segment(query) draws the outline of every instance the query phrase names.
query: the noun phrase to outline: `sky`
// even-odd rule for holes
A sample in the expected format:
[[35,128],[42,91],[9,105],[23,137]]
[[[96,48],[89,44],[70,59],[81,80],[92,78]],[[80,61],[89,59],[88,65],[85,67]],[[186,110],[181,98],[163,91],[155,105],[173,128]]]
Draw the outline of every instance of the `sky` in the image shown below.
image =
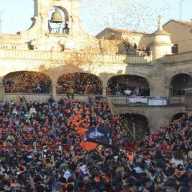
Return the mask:
[[[91,34],[96,34],[103,30],[106,27],[120,28],[132,30],[137,31],[149,32],[153,32],[157,27],[157,19],[160,14],[162,17],[162,23],[166,23],[169,19],[184,20],[188,20],[188,21],[192,19],[192,14],[191,10],[192,6],[192,0],[80,0],[81,4],[80,15],[81,20],[85,30]],[[33,17],[34,10],[33,5],[33,0],[0,0],[0,31],[6,33],[15,33],[19,31],[23,31],[30,27],[31,23],[31,17]]]

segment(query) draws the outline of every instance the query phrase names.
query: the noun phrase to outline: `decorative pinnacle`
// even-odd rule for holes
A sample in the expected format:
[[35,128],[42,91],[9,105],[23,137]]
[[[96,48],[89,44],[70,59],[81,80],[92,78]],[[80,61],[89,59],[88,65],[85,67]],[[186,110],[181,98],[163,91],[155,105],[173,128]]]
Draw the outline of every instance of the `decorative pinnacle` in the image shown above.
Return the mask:
[[159,15],[157,20],[158,30],[159,31],[163,30],[162,29],[162,17],[163,16]]

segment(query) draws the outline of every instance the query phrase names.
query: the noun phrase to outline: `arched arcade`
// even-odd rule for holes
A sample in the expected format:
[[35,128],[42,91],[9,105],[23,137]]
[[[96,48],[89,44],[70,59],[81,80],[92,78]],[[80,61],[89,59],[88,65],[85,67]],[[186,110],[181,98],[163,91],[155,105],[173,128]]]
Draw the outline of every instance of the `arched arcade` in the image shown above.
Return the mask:
[[125,113],[120,115],[121,123],[121,128],[125,134],[125,135],[129,141],[136,141],[141,140],[147,135],[150,133],[149,125],[148,120],[144,115],[132,113]]
[[58,78],[56,90],[57,94],[66,94],[69,90],[74,92],[74,94],[83,95],[87,95],[91,94],[96,95],[102,95],[102,81],[95,75],[87,73],[83,73],[77,72],[76,73],[72,73],[64,74]]
[[148,82],[146,78],[136,75],[117,75],[119,76],[114,76],[109,79],[108,83],[108,87],[107,94],[110,95],[115,95],[119,96],[121,95],[125,95],[132,96],[130,95],[139,96],[150,96],[150,87]]
[[179,74],[178,74],[172,77],[169,88],[170,90],[170,94],[168,95],[173,96],[184,96],[186,92],[186,89],[192,88],[192,78],[189,74],[183,73]]
[[11,72],[4,76],[3,81],[3,82],[5,93],[12,93],[10,94],[16,93],[35,94],[47,94],[51,92],[51,80],[48,76],[44,74],[39,72],[29,71],[17,71],[15,72]]

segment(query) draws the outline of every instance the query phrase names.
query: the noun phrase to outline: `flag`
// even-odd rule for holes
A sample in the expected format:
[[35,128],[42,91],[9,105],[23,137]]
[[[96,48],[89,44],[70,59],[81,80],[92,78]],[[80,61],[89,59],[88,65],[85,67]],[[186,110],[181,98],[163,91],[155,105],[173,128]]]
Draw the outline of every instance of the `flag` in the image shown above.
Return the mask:
[[96,149],[98,145],[97,143],[93,142],[85,141],[81,141],[80,145],[84,150],[88,151],[92,151]]
[[94,142],[99,144],[106,145],[110,145],[112,144],[111,133],[109,132],[110,131],[102,127],[92,127],[94,128],[90,128],[87,132],[85,136],[85,140],[88,141]]

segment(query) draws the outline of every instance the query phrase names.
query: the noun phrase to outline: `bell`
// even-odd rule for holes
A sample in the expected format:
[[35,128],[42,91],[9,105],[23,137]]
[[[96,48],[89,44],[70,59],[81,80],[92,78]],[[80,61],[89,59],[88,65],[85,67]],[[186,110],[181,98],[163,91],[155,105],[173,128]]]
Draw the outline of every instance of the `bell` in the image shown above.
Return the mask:
[[55,10],[52,15],[51,18],[51,22],[54,23],[62,23],[63,21],[63,19],[61,13],[57,10]]

